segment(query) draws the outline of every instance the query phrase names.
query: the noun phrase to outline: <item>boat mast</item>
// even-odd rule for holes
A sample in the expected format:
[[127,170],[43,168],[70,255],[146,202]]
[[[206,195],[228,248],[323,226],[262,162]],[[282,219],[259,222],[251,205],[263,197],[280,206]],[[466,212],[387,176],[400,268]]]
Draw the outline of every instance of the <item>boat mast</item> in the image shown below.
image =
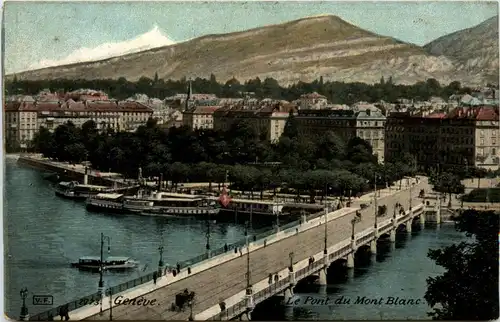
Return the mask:
[[104,236],[102,232],[101,234],[101,238],[100,253],[100,257],[99,270],[100,274],[99,287],[101,290],[103,287],[103,252],[104,240]]
[[104,269],[103,260],[103,253],[104,239],[106,238],[108,242],[108,254],[110,251],[110,240],[109,236],[104,236],[103,232],[102,234],[101,232],[101,241],[100,254],[100,258],[99,269],[100,277],[98,285],[98,291],[100,294],[100,314],[102,314],[102,301],[104,294],[103,271]]

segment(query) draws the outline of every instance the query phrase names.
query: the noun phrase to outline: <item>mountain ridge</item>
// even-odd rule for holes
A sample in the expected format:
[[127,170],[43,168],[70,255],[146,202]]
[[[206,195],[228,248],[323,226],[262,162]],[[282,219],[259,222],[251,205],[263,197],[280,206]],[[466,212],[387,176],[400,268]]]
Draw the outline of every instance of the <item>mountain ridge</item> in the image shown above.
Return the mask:
[[[435,78],[444,83],[456,80],[457,75],[464,82],[482,82],[482,75],[476,74],[470,75],[463,71],[454,75],[455,64],[448,57],[431,55],[425,48],[390,37],[380,35],[360,28],[334,15],[321,15],[294,20],[279,24],[259,27],[225,34],[210,34],[171,45],[102,60],[46,68],[15,74],[18,79],[36,79],[73,78],[95,79],[124,77],[133,81],[143,76],[152,77],[156,72],[161,79],[178,79],[184,77],[199,77],[208,78],[212,73],[219,79],[226,80],[234,77],[241,81],[258,77],[272,77],[284,85],[301,81],[311,81],[323,76],[325,80],[359,81],[367,83],[378,82],[382,76],[391,76],[396,83],[411,83],[428,78]],[[12,74],[5,78],[13,78]]]
[[498,51],[499,45],[498,22],[499,16],[496,15],[475,26],[454,32],[435,39],[422,47],[433,55],[443,55],[452,58],[455,62],[456,69],[460,71],[465,70],[468,72],[472,72],[484,74],[486,79],[494,82],[498,82],[499,73],[498,72],[499,66]]

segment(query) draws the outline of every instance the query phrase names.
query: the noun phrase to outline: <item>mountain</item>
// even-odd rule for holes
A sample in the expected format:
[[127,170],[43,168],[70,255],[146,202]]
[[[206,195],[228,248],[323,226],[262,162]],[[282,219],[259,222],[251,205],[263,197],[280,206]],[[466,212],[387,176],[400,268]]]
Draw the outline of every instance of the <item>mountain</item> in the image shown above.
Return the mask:
[[151,30],[133,39],[120,42],[105,43],[93,48],[87,48],[85,47],[77,49],[67,56],[59,60],[43,60],[32,65],[30,69],[36,69],[75,63],[85,62],[105,59],[109,58],[147,50],[149,49],[171,45],[175,43],[161,32],[158,26],[154,26]]
[[432,55],[443,55],[453,60],[456,66],[457,70],[484,74],[487,79],[495,83],[498,83],[499,71],[499,48],[498,15],[476,26],[449,34],[439,38],[425,45],[424,49]]
[[92,62],[67,65],[30,71],[17,74],[17,79],[51,79],[60,78],[75,79],[79,78],[96,79],[125,77],[129,80],[136,80],[143,76],[152,78],[156,72],[161,79],[178,79],[184,77],[200,77],[207,78],[213,73],[220,82],[234,77],[241,81],[257,77],[263,79],[267,77],[275,78],[283,85],[301,81],[311,81],[323,76],[324,80],[335,80],[349,82],[359,81],[369,83],[379,82],[380,78],[392,76],[393,81],[397,83],[412,83],[429,78],[435,78],[444,83],[459,79],[463,83],[482,83],[482,75],[462,72],[457,73],[451,60],[443,56],[435,56],[426,52],[423,48],[361,29],[334,15],[310,17],[275,25],[271,25],[240,32],[217,35],[208,35],[173,45],[108,59]]

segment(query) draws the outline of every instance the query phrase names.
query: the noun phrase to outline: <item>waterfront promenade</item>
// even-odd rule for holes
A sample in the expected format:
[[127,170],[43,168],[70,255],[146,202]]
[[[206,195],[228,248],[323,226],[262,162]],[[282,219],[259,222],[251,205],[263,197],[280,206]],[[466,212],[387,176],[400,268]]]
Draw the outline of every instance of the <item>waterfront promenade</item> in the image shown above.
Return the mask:
[[[156,299],[156,306],[137,306],[121,305],[113,308],[112,313],[114,319],[147,319],[184,320],[189,317],[190,311],[174,312],[170,310],[171,303],[175,301],[175,295],[185,289],[196,292],[196,299],[192,310],[195,316],[205,311],[213,309],[220,302],[238,294],[246,285],[246,256],[236,253],[230,253],[221,255],[206,262],[192,267],[192,271],[188,278],[186,269],[181,270],[181,274],[175,277],[171,275],[160,278],[155,286],[151,281],[145,284],[112,296],[114,300],[118,296],[129,298],[143,297],[150,300]],[[271,236],[267,238],[267,247],[263,246],[263,240],[258,240],[250,244],[251,256],[250,266],[252,283],[256,283],[279,271],[289,263],[289,253],[293,252],[297,261],[301,261],[322,250],[324,246],[324,227],[321,223],[321,216],[306,223]],[[328,228],[328,247],[334,246],[349,237],[351,228],[351,221],[357,209],[362,213],[362,219],[355,227],[356,233],[374,226],[374,217],[375,209],[373,204],[364,209],[354,208],[346,208],[330,213]],[[385,220],[390,217],[395,209],[394,204],[399,203],[408,208],[410,201],[409,189],[398,191],[393,188],[380,191],[380,199],[378,205],[387,205],[387,217],[379,220]],[[105,298],[103,302],[104,315],[99,315],[99,307],[91,306],[83,307],[70,313],[71,319],[109,319],[109,298]],[[420,189],[430,189],[425,178],[411,190],[414,198],[418,195]],[[415,198],[414,206],[422,202]]]
[[[17,156],[17,162],[21,165],[28,166],[36,169],[58,173],[80,180],[82,180],[85,174],[85,166],[81,164],[70,164],[66,162],[60,162],[48,159],[43,157],[39,154],[26,154]],[[105,183],[113,185],[124,186],[136,184],[136,180],[125,179],[118,173],[105,172],[89,169],[87,171],[88,176],[92,178],[94,182],[96,180],[101,183]]]

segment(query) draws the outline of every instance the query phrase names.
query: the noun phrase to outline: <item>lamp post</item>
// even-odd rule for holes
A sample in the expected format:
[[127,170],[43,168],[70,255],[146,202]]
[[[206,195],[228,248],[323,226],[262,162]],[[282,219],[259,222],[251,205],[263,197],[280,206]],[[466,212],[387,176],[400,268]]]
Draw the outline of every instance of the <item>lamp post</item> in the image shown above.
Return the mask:
[[325,216],[324,233],[324,252],[322,252],[326,255],[327,254],[328,242],[328,218],[327,220],[328,212],[328,205],[326,205],[325,208]]
[[278,208],[278,204],[274,198],[274,200],[273,211],[276,216],[276,231],[278,234],[279,230],[279,216],[280,212]]
[[113,319],[112,310],[113,306],[112,297],[113,293],[112,295],[112,289],[110,288],[108,289],[109,301],[110,306],[109,311],[110,313],[109,318],[111,322]]
[[250,292],[251,294],[251,282],[250,263],[250,258],[249,241],[248,228],[249,224],[247,220],[245,227],[245,233],[247,252],[247,271],[246,275],[247,283],[247,288],[246,290],[248,296]]
[[411,184],[410,179],[408,179],[409,185],[409,212],[413,211],[412,210],[412,182]]
[[29,318],[28,313],[28,309],[26,306],[25,300],[26,300],[28,293],[28,291],[26,287],[23,289],[21,289],[20,294],[21,298],[23,302],[21,310],[20,320],[23,321],[28,320]]
[[100,314],[102,314],[102,301],[104,284],[103,281],[103,277],[104,263],[103,254],[104,240],[106,239],[108,242],[108,254],[110,251],[110,237],[108,236],[104,236],[103,232],[102,234],[101,232],[101,239],[100,256],[100,260],[99,269],[100,277],[98,285],[98,291],[100,295],[101,299],[100,300]]
[[206,247],[207,257],[210,258],[210,213],[209,216],[207,220],[206,241]]
[[354,217],[351,221],[352,229],[351,234],[351,238],[354,242],[355,236],[355,226],[356,222],[357,222],[355,218]]
[[378,217],[377,192],[377,175],[375,172],[374,179],[374,196],[375,218],[374,227],[376,231],[378,224]]
[[163,243],[158,247],[159,254],[160,252],[160,257],[158,265],[158,276],[162,276],[163,269],[164,265],[163,256],[163,252],[164,248]]

